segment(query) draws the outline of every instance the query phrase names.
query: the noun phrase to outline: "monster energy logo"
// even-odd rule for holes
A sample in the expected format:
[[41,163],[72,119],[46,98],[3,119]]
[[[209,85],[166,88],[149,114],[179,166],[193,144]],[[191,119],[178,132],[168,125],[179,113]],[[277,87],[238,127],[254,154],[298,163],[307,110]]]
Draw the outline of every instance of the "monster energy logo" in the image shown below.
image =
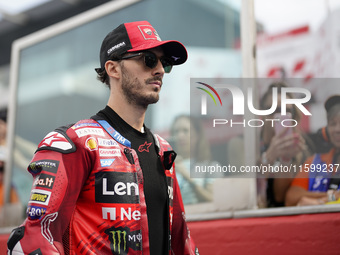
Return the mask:
[[131,232],[129,228],[124,228],[120,227],[116,228],[112,227],[112,228],[105,230],[105,232],[109,237],[111,250],[113,254],[128,254],[128,249],[130,248],[134,250],[140,250],[141,246],[141,235],[140,231],[132,231]]
[[40,160],[42,161],[37,161],[33,162],[29,165],[28,170],[35,174],[39,173],[43,170],[54,173],[57,173],[58,168],[59,164],[59,161],[53,160]]
[[121,247],[125,253],[126,251],[127,238],[126,240],[127,233],[126,231],[118,230],[112,230],[114,231],[109,231],[112,239],[112,248],[114,252],[117,252],[118,250],[118,254],[121,254]]

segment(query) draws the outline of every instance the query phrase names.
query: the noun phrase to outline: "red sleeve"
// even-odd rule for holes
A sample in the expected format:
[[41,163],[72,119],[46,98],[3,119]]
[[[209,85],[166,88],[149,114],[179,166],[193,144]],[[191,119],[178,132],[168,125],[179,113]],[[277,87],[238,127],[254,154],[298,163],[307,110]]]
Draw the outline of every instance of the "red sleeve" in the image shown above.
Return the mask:
[[[88,174],[87,169],[89,169],[85,152],[82,146],[76,147],[66,133],[50,132],[39,145],[37,153],[34,156],[28,168],[34,178],[27,211],[27,217],[21,227],[21,232],[20,241],[12,244],[13,250],[12,254],[64,254],[62,242],[63,235],[69,224],[79,194]],[[15,234],[15,230],[11,233]],[[12,242],[10,237],[9,242]]]
[[171,241],[171,246],[174,254],[189,255],[199,254],[195,244],[193,240],[190,235],[190,232],[187,225],[185,218],[185,213],[179,186],[176,177],[174,177],[174,183],[173,188],[174,192],[173,203],[173,221]]

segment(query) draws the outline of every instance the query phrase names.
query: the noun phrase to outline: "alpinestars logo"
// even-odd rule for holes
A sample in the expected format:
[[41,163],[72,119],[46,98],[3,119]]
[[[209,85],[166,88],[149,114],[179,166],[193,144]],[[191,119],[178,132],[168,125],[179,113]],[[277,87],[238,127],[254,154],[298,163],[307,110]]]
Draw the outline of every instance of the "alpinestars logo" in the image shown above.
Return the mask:
[[72,149],[72,145],[70,143],[65,137],[65,136],[57,132],[51,132],[47,135],[46,135],[42,142],[39,144],[39,148],[50,147],[61,150],[62,151],[66,151]]
[[141,235],[140,231],[130,231],[130,229],[126,227],[125,228],[121,227],[115,228],[116,227],[112,227],[106,230],[105,231],[105,232],[109,237],[112,254],[117,254],[121,255],[128,254],[129,250],[129,249],[136,250],[141,250],[142,235]]
[[147,143],[145,140],[145,143],[140,145],[138,149],[139,152],[144,152],[142,151],[149,152],[149,149],[152,144],[153,143]]

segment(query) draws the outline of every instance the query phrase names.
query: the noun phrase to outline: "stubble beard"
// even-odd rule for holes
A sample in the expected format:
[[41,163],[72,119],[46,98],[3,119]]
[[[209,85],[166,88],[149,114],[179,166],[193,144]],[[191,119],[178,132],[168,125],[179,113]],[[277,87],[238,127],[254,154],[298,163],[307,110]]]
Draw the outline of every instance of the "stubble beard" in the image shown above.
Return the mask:
[[155,93],[147,93],[149,94],[143,93],[143,87],[148,85],[149,82],[159,78],[152,78],[145,80],[145,84],[143,84],[136,78],[131,78],[126,68],[125,68],[123,64],[121,67],[122,71],[122,88],[123,94],[128,102],[129,103],[145,109],[147,109],[148,105],[151,104],[157,103],[159,99],[159,93],[156,93],[159,89],[155,88]]

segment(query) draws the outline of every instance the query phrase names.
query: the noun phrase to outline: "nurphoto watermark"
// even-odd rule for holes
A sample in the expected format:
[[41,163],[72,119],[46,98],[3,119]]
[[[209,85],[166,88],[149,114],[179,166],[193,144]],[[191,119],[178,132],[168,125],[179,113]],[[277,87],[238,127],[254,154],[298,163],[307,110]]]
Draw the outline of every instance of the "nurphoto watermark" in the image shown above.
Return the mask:
[[[314,79],[307,81],[303,79],[287,79],[283,80],[263,79],[221,78],[191,78],[190,83],[190,117],[195,120],[195,124],[190,127],[191,154],[190,169],[190,176],[194,178],[217,178],[232,177],[251,178],[255,177],[266,178],[304,178],[333,175],[340,172],[340,166],[332,162],[310,162],[306,160],[317,153],[328,152],[332,147],[332,143],[324,141],[319,130],[327,126],[327,112],[324,106],[325,101],[331,96],[340,92],[340,87],[335,79]],[[246,163],[250,152],[255,160],[252,164]],[[244,134],[251,134],[251,139]]]

